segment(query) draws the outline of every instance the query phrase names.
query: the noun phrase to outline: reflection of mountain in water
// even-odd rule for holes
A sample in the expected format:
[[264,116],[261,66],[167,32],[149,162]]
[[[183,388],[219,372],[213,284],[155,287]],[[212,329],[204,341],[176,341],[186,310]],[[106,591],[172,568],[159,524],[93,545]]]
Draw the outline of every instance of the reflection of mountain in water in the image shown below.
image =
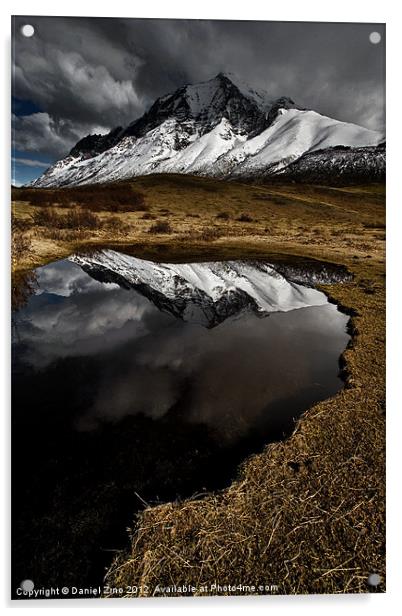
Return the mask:
[[238,261],[196,263],[184,264],[156,263],[140,259],[109,250],[104,250],[90,256],[84,255],[73,255],[70,260],[78,265],[93,278],[102,282],[113,282],[124,288],[133,288],[153,302],[156,307],[186,321],[200,323],[208,327],[213,327],[230,317],[236,315],[245,310],[249,310],[261,315],[279,311],[285,312],[298,308],[322,305],[327,302],[325,295],[315,289],[306,287],[288,280],[271,265],[266,263]]

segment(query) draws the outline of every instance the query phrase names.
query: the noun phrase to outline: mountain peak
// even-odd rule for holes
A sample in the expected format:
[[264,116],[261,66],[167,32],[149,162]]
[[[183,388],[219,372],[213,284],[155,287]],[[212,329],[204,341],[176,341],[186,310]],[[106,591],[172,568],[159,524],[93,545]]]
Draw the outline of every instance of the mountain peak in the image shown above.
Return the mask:
[[194,122],[194,128],[200,136],[211,130],[221,122],[223,118],[228,119],[234,128],[241,134],[256,134],[266,125],[267,111],[273,106],[266,93],[253,90],[232,74],[220,72],[214,77],[208,80],[180,87],[172,93],[158,98],[148,111],[141,118],[134,122],[126,129],[124,134],[129,136],[142,137],[168,119],[174,118],[182,124]]
[[221,71],[214,77],[206,81],[200,82],[187,86],[193,90],[203,89],[207,88],[211,90],[225,90],[229,92],[232,97],[241,96],[247,99],[258,106],[262,110],[264,110],[272,104],[272,100],[268,93],[263,88],[255,89],[249,83],[238,75],[232,72],[225,72]]
[[229,82],[233,84],[234,85],[236,85],[236,76],[234,73],[230,72],[226,72],[220,71],[215,77],[211,79],[211,81],[215,80],[221,82]]

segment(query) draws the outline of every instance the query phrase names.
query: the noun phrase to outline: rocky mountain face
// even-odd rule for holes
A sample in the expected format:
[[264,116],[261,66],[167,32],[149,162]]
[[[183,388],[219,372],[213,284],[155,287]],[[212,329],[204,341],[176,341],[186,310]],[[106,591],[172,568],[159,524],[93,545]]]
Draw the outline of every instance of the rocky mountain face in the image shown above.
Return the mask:
[[385,164],[384,138],[382,134],[356,125],[331,119],[311,110],[302,109],[287,97],[273,99],[265,92],[258,92],[238,80],[235,76],[221,73],[209,81],[182,87],[175,92],[159,98],[144,115],[125,128],[117,127],[106,135],[89,135],[77,143],[67,157],[56,163],[31,185],[39,187],[51,187],[109,182],[152,173],[184,173],[209,176],[225,179],[287,176],[296,180],[321,180],[322,175],[336,178],[340,174],[367,177],[374,173],[376,179],[383,177]]
[[211,328],[231,317],[235,317],[245,311],[251,311],[260,316],[265,316],[272,312],[283,311],[326,304],[328,299],[311,285],[318,283],[345,279],[347,272],[341,271],[332,271],[323,267],[316,269],[282,265],[277,267],[266,263],[246,261],[212,262],[179,264],[157,263],[140,259],[110,250],[103,250],[95,254],[70,256],[69,260],[80,266],[89,275],[100,282],[117,284],[123,288],[134,289],[154,303],[159,310],[166,312],[186,321],[195,322]]
[[116,145],[120,139],[123,131],[123,127],[117,127],[105,135],[89,135],[80,140],[72,149],[69,155],[75,158],[79,158],[86,159],[94,157],[102,153]]
[[[383,180],[385,175],[386,157],[385,142],[376,146],[372,146],[357,148],[350,148],[342,146],[307,153],[277,173],[276,177],[298,182],[311,183],[336,184],[367,182],[379,182]],[[269,169],[265,175],[269,177]]]
[[[157,100],[147,113],[124,130],[124,136],[144,137],[148,132],[156,128],[168,119],[173,119],[182,124],[189,123],[188,128],[201,136],[209,132],[219,124],[224,116],[238,134],[253,136],[266,128],[273,122],[277,110],[281,107],[291,108],[296,106],[291,99],[284,98],[277,101],[269,101],[268,97],[250,90],[244,95],[241,90],[227,75],[220,73],[214,79],[200,84],[185,86],[172,93]],[[182,143],[182,148],[189,144]]]

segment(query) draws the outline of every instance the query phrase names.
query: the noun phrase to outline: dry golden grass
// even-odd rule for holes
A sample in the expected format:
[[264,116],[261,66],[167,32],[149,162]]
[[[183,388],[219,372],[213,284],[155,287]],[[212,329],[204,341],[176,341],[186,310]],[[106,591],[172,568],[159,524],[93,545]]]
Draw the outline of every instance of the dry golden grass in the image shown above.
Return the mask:
[[[166,235],[148,233],[154,221],[137,212],[117,214],[129,229],[124,233],[103,228],[65,239],[50,239],[45,228],[31,229],[32,249],[13,266],[17,274],[77,250],[108,245],[143,257],[169,261],[236,258],[273,258],[276,254],[316,258],[346,265],[354,275],[353,282],[322,287],[332,299],[352,312],[353,339],[342,360],[347,385],[337,396],[313,406],[299,421],[293,435],[284,442],[273,444],[244,462],[236,482],[220,493],[145,509],[135,521],[128,552],[117,556],[106,579],[112,587],[142,586],[141,594],[170,594],[157,589],[165,586],[191,584],[197,589],[190,594],[202,594],[202,585],[219,584],[277,585],[277,593],[356,593],[368,591],[367,578],[370,573],[379,573],[383,580],[378,590],[385,590],[385,478],[385,398],[384,187],[368,186],[341,188],[289,185],[249,185],[178,176],[138,177],[130,186],[144,194],[150,215],[167,220],[172,231]],[[13,206],[16,218],[29,218],[33,206],[17,201]],[[243,215],[251,216],[251,222],[236,220]],[[111,215],[100,211],[99,216]]]
[[[324,243],[328,246],[328,259],[343,252],[363,255],[370,251],[383,249],[384,229],[384,193],[381,187],[355,187],[347,189],[293,185],[251,185],[234,182],[228,183],[202,178],[171,176],[148,176],[135,179],[125,185],[127,191],[144,196],[143,209],[124,212],[112,212],[116,189],[110,190],[110,186],[95,187],[91,202],[97,203],[96,194],[102,195],[101,202],[103,209],[95,210],[101,224],[87,233],[70,233],[65,241],[50,238],[47,226],[33,226],[31,234],[32,246],[15,265],[13,269],[29,269],[88,246],[95,248],[110,245],[157,257],[163,253],[167,259],[176,260],[191,258],[201,259],[212,250],[223,259],[226,255],[251,254],[263,256],[270,252],[296,252],[306,246],[314,250]],[[24,201],[13,201],[13,208],[16,218],[30,220],[40,208],[35,197],[35,205],[29,204],[29,190],[24,189]],[[40,193],[47,208],[55,191],[53,210],[60,216],[65,215],[67,199],[63,200],[63,208],[58,203],[60,190],[42,189]],[[162,219],[169,223],[170,231],[167,235],[149,232],[155,221]],[[107,223],[111,216],[122,223],[122,230],[109,231]],[[77,208],[76,189],[63,189],[72,191],[71,206]],[[219,216],[223,211],[229,218]],[[253,220],[241,220],[245,216]]]

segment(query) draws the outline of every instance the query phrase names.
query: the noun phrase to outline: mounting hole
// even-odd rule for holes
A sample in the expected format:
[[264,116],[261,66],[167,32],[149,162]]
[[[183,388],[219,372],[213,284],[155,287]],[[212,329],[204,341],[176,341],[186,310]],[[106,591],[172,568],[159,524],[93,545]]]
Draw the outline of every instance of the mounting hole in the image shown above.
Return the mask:
[[376,573],[373,573],[369,575],[367,581],[369,585],[374,587],[378,586],[381,582],[381,577],[380,575]]
[[380,33],[375,31],[373,32],[371,32],[369,36],[369,39],[372,44],[376,44],[380,43],[381,39],[382,38]]
[[26,579],[21,582],[20,586],[22,590],[28,592],[32,592],[34,588],[34,583],[33,581],[29,579]]
[[21,27],[21,32],[24,37],[28,37],[29,38],[33,36],[35,32],[35,31],[34,27],[30,24],[26,24]]

